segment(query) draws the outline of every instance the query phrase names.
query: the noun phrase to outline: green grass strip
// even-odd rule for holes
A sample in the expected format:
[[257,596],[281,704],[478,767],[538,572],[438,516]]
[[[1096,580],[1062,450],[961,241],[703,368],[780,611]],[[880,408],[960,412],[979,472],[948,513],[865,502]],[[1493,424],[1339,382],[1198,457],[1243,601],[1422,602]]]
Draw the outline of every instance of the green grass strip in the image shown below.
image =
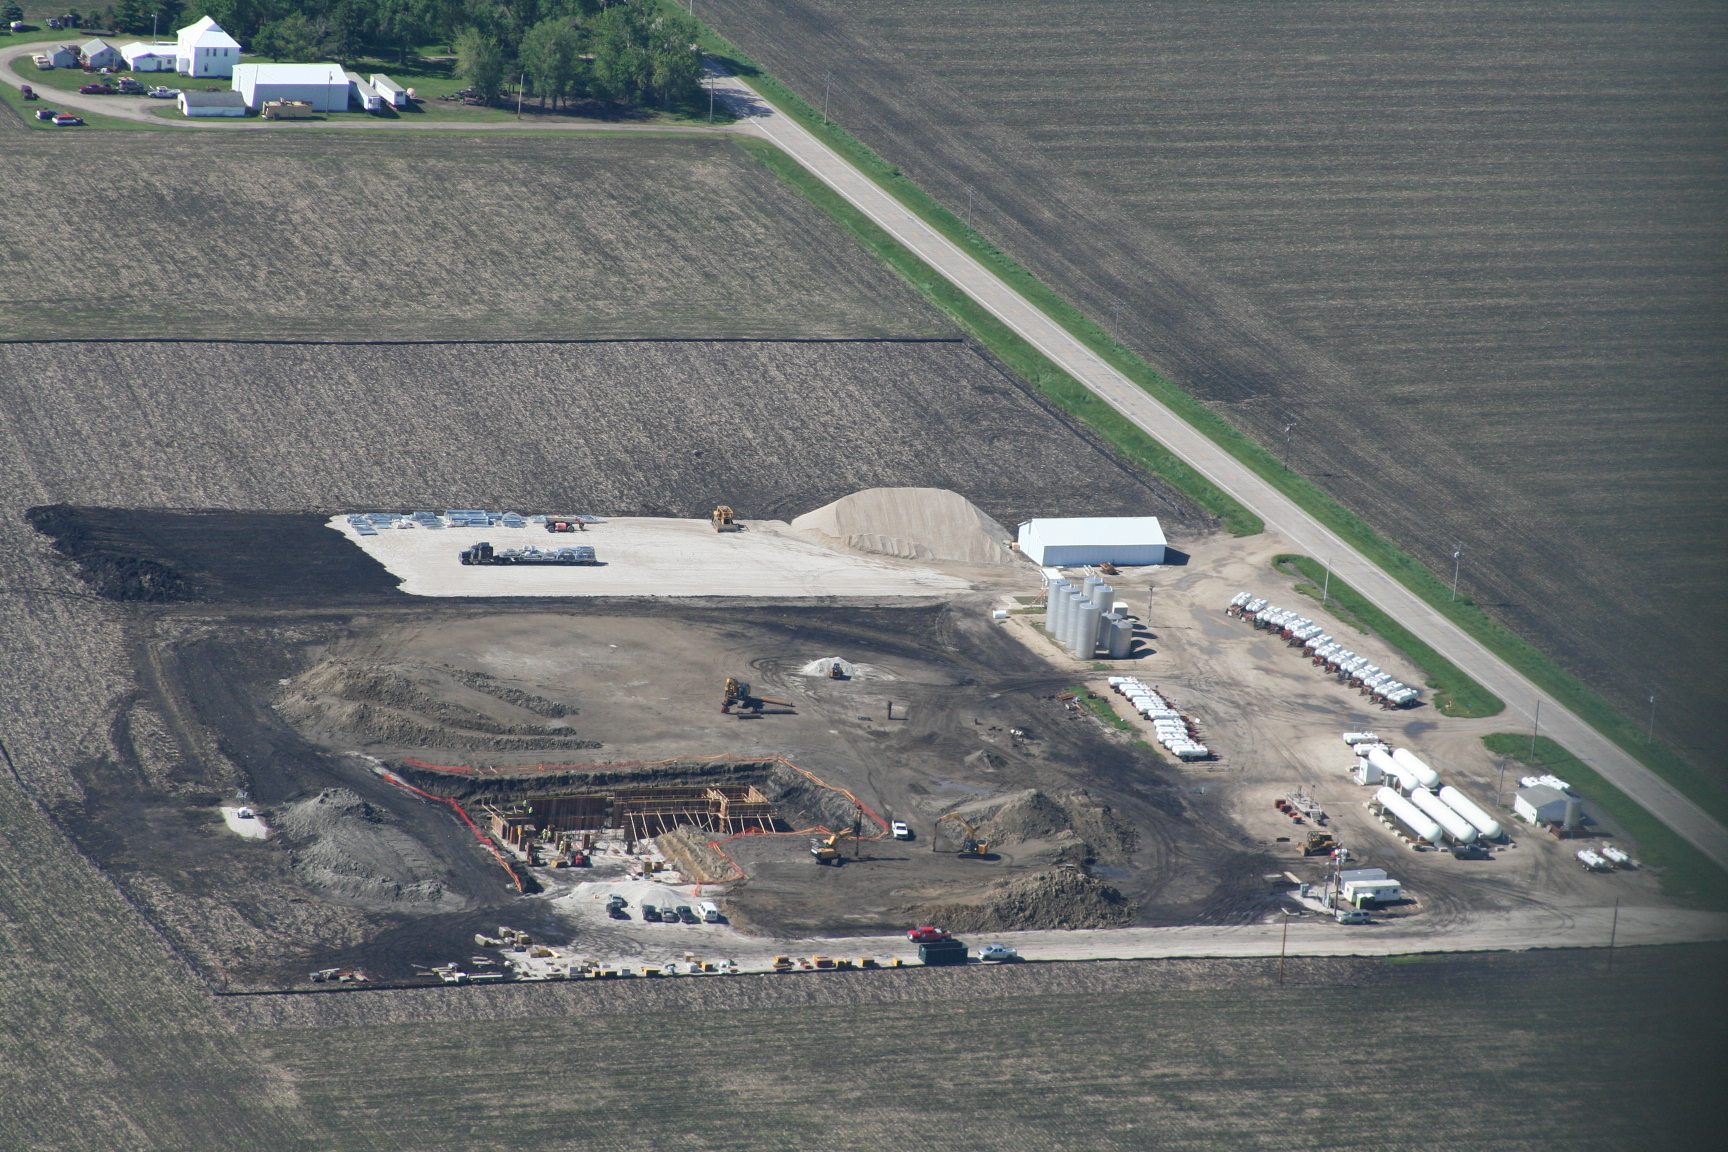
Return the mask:
[[1133,726],[1117,714],[1108,701],[1083,685],[1074,685],[1066,690],[1073,693],[1082,705],[1108,726],[1116,730],[1130,733],[1134,731]]
[[1475,681],[1384,612],[1338,578],[1327,579],[1324,567],[1309,557],[1291,554],[1280,554],[1274,558],[1274,565],[1288,570],[1293,569],[1314,583],[1313,595],[1319,596],[1323,590],[1347,612],[1363,625],[1403,653],[1427,675],[1426,685],[1434,691],[1434,705],[1446,716],[1471,718],[1492,716],[1504,711],[1505,703]]
[[1548,771],[1571,784],[1574,791],[1604,808],[1637,842],[1641,863],[1658,869],[1664,894],[1691,906],[1728,911],[1728,874],[1709,858],[1552,739],[1545,737],[1536,738],[1534,756],[1530,734],[1498,733],[1482,737],[1483,745],[1493,754],[1536,770],[1535,774]]
[[[1014,287],[1110,365],[1172,409],[1416,595],[1621,748],[1724,823],[1728,823],[1728,791],[1661,741],[1648,741],[1639,725],[1523,638],[1491,618],[1467,596],[1452,600],[1450,586],[1304,477],[1285,468],[1278,458],[1163,376],[963,222],[893,166],[754,63],[738,49],[704,26],[701,45],[715,58],[748,81],[771,103],[841,154],[914,213]],[[1260,530],[1258,518],[1245,510],[1242,517],[1225,521],[1237,536]]]
[[1072,377],[775,145],[753,137],[735,137],[735,142],[831,217],[837,224],[872,251],[944,315],[990,351],[1010,371],[1036,388],[1042,395],[1089,426],[1130,462],[1164,479],[1241,535],[1260,531],[1258,519],[1170,451]]

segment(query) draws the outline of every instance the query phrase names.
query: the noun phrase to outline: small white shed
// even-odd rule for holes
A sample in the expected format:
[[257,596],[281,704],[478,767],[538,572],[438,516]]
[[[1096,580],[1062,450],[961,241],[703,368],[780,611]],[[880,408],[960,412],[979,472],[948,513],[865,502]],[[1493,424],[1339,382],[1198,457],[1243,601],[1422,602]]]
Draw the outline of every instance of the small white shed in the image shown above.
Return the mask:
[[109,67],[113,68],[122,66],[124,59],[120,52],[107,42],[100,39],[95,39],[82,45],[81,53],[87,66],[93,68]]
[[54,68],[75,68],[79,66],[79,58],[75,46],[66,44],[60,44],[49,47],[44,47],[40,54],[46,57]]
[[242,117],[246,115],[247,109],[244,99],[240,93],[234,91],[218,92],[207,92],[184,90],[179,93],[178,104],[181,112],[188,117]]
[[174,43],[150,43],[135,42],[119,48],[119,54],[129,68],[136,72],[176,71],[177,47]]
[[306,102],[317,112],[343,112],[349,108],[351,85],[344,70],[337,64],[263,64],[249,63],[235,66],[233,88],[243,95],[247,107],[258,111],[266,101],[284,100]]
[[1018,530],[1018,546],[1035,565],[1065,568],[1108,563],[1124,566],[1141,566],[1163,564],[1166,557],[1166,541],[1157,517],[1100,517],[1036,519],[1020,524]]
[[1513,807],[1518,816],[1532,824],[1561,824],[1565,821],[1568,804],[1574,799],[1556,789],[1541,785],[1516,791]]
[[370,85],[389,106],[396,107],[406,107],[409,103],[406,89],[384,74],[374,74],[370,79]]

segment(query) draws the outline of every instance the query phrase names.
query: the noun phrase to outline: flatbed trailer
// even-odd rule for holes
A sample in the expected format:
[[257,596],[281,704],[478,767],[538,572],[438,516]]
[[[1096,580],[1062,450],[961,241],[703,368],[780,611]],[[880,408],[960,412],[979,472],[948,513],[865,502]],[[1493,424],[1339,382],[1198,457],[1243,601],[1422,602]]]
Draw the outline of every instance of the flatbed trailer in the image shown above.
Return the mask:
[[592,546],[575,546],[552,548],[527,547],[496,551],[489,542],[481,542],[461,551],[459,558],[462,565],[527,565],[550,566],[596,566],[600,563]]

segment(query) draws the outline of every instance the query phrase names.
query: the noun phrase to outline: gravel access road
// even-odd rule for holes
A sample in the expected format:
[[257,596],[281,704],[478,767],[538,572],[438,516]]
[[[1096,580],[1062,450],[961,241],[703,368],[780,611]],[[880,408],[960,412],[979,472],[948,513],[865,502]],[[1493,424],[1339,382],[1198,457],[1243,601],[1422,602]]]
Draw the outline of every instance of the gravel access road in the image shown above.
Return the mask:
[[1334,572],[1507,703],[1507,728],[1531,728],[1540,710],[1540,728],[1724,868],[1728,868],[1728,829],[1391,577],[1305,511],[1137,385],[1116,371],[1029,301],[931,227],[810,132],[777,111],[742,79],[722,73],[711,63],[709,84],[740,120],[739,130],[754,133],[786,151],[844,198],[1078,380],[1290,540],[1297,550],[1329,562]]

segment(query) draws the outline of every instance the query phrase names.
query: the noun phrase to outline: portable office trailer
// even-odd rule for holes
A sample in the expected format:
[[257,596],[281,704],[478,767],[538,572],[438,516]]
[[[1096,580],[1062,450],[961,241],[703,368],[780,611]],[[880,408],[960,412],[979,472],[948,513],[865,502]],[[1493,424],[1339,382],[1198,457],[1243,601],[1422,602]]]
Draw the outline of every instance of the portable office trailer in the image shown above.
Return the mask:
[[384,101],[377,91],[356,72],[345,72],[344,74],[349,84],[352,102],[358,102],[365,111],[378,111],[383,107]]

